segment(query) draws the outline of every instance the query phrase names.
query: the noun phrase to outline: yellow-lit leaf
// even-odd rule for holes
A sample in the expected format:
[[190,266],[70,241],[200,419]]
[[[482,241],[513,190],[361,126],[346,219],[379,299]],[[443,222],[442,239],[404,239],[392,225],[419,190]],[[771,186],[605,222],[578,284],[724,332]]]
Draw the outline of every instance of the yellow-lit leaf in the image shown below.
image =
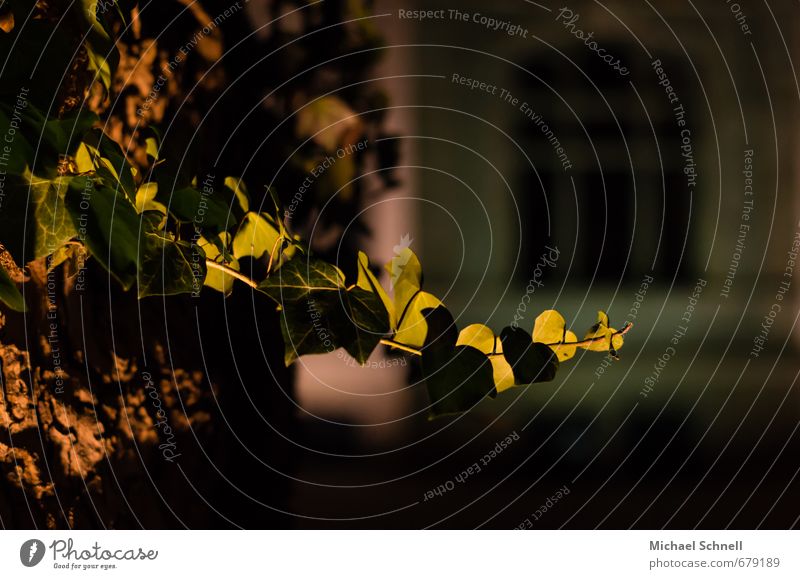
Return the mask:
[[359,251],[358,258],[358,273],[357,286],[367,291],[377,294],[381,300],[388,313],[390,326],[392,330],[396,329],[396,317],[394,304],[378,280],[369,268],[369,260],[365,253]]
[[[235,280],[232,276],[216,268],[209,267],[205,278],[204,285],[222,293],[227,297],[232,292]],[[209,241],[202,237],[200,237],[198,244],[204,251],[206,258],[220,263],[224,263],[224,259],[219,249],[216,244]],[[240,268],[238,261],[234,257],[231,261],[224,264],[238,272]],[[230,234],[226,232],[221,237],[222,242],[226,247],[229,242]]]
[[515,381],[512,367],[502,354],[502,343],[490,328],[482,324],[474,324],[465,328],[460,332],[457,342],[457,346],[470,346],[480,351],[488,356],[492,365],[495,386],[498,393],[515,386]]
[[623,334],[609,326],[609,319],[606,313],[602,310],[598,312],[597,322],[586,334],[584,340],[588,342],[581,346],[589,350],[602,352],[609,351],[612,355],[616,355],[616,350],[622,347],[624,340]]
[[85,261],[87,256],[85,248],[82,244],[74,242],[68,242],[68,243],[57,248],[50,259],[47,271],[49,273],[62,264],[70,260],[75,260],[79,262]]
[[249,212],[249,197],[245,185],[241,179],[237,179],[229,176],[224,179],[224,185],[233,191],[241,209],[245,212]]
[[334,164],[318,178],[315,184],[315,189],[320,200],[327,200],[335,196],[339,201],[346,202],[352,200],[354,189],[354,182],[357,172],[356,164],[353,155],[347,155],[342,158],[337,158]]
[[253,212],[249,212],[245,216],[238,229],[234,238],[232,247],[235,258],[240,259],[244,257],[262,258],[266,259],[273,258],[273,270],[277,268],[290,257],[286,252],[282,252],[283,239],[272,217],[266,214],[260,214]]
[[421,290],[422,276],[422,269],[419,260],[412,250],[406,247],[399,252],[386,266],[386,270],[390,273],[391,285],[394,291],[395,310],[399,318],[411,299]]
[[407,304],[403,310],[396,310],[402,312],[398,321],[399,326],[394,338],[395,341],[415,348],[421,348],[425,342],[428,331],[428,326],[422,311],[429,308],[433,309],[442,306],[442,302],[437,298],[431,294],[425,292],[419,291]]
[[356,113],[342,100],[335,96],[326,96],[318,99],[301,108],[297,115],[296,133],[298,137],[304,138],[308,137],[329,152],[334,152],[339,147],[354,143],[362,133],[362,122]]
[[554,310],[546,310],[539,315],[536,319],[532,336],[534,342],[538,342],[546,344],[555,352],[558,357],[559,361],[566,361],[575,356],[577,337],[572,331],[566,330],[566,324],[565,320],[561,314]]
[[137,212],[141,214],[145,211],[157,211],[167,216],[167,208],[161,203],[155,200],[158,193],[158,185],[154,182],[149,182],[140,186],[137,191],[135,203]]
[[77,168],[77,173],[85,173],[95,169],[95,165],[93,161],[93,155],[86,143],[81,143],[77,149],[74,158]]
[[155,160],[159,160],[159,148],[157,140],[153,137],[149,137],[145,139],[145,150],[147,155]]

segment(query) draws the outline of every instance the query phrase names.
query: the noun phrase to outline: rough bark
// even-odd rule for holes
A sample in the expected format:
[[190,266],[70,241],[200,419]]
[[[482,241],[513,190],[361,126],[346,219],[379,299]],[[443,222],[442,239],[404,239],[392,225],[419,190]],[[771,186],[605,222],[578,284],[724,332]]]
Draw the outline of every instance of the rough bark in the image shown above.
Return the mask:
[[286,444],[275,432],[288,433],[293,410],[286,389],[289,380],[281,359],[276,317],[272,308],[251,302],[245,287],[223,305],[221,296],[208,293],[197,299],[182,297],[137,301],[134,294],[122,292],[98,267],[89,266],[86,292],[75,291],[73,272],[63,268],[49,275],[43,266],[32,265],[26,289],[30,311],[25,315],[6,313],[0,324],[0,359],[2,363],[2,390],[0,394],[0,463],[4,474],[0,495],[0,515],[4,527],[91,528],[270,526],[278,523],[274,512],[257,501],[279,508],[287,489],[276,472],[289,468]]
[[[0,312],[0,524],[7,528],[75,528],[268,527],[286,524],[278,512],[287,494],[288,444],[293,413],[289,375],[282,361],[283,346],[275,310],[241,286],[228,301],[215,292],[204,292],[200,298],[183,297],[136,299],[135,292],[125,292],[90,259],[82,273],[72,260],[48,273],[44,259],[10,272],[27,277],[24,287],[29,313]],[[88,87],[82,75],[81,53],[76,56],[75,70],[62,87],[61,110],[70,110],[84,100],[106,120],[105,131],[122,145],[130,160],[143,172],[148,169],[143,130],[151,122],[175,121],[171,140],[173,151],[193,135],[191,130],[206,103],[222,88],[224,69],[209,74],[190,96],[187,91],[220,55],[220,30],[201,37],[197,49],[169,76],[168,83],[153,102],[146,103],[156,80],[183,44],[209,16],[196,4],[169,33],[159,41],[136,21],[120,44],[121,60],[110,99]],[[151,4],[153,22],[192,3],[164,2],[159,8]],[[40,3],[44,14],[53,16],[53,6]],[[144,116],[135,112],[147,104]]]

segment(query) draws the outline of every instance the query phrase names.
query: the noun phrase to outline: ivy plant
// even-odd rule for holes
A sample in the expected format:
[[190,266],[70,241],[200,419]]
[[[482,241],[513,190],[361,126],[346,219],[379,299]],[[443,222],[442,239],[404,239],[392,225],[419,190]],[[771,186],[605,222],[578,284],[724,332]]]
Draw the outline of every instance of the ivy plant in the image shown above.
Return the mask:
[[[285,209],[270,189],[265,210],[256,208],[243,181],[232,177],[206,184],[200,176],[187,181],[169,173],[159,154],[160,145],[155,136],[147,145],[155,167],[146,175],[136,173],[118,144],[100,130],[100,118],[83,108],[64,114],[47,109],[39,98],[19,97],[19,86],[31,80],[11,75],[0,93],[0,133],[15,138],[4,148],[0,214],[0,301],[11,310],[25,312],[21,278],[10,273],[35,260],[46,259],[50,269],[72,259],[78,268],[87,258],[96,260],[125,290],[137,291],[139,297],[216,291],[228,295],[243,283],[279,309],[287,366],[299,357],[342,349],[363,365],[378,346],[416,359],[426,382],[432,416],[462,412],[513,387],[552,380],[560,364],[575,356],[577,349],[617,353],[630,326],[614,330],[605,312],[599,312],[597,322],[579,339],[558,312],[549,309],[536,318],[531,332],[512,325],[497,334],[484,324],[471,325],[459,331],[450,313],[440,299],[423,289],[422,264],[410,248],[403,248],[386,267],[393,281],[391,294],[383,287],[365,254],[359,253],[355,279],[348,279],[339,267],[315,256],[285,222]],[[89,52],[87,67],[107,90],[115,63],[113,45],[93,2],[78,3],[75,8],[90,30],[82,46]],[[0,33],[0,47],[34,42],[48,30],[38,23],[19,38],[19,28]],[[11,1],[11,7],[20,22],[24,18],[27,2]],[[71,46],[68,37],[55,36],[55,46]],[[33,78],[36,88],[51,80],[46,74]],[[336,111],[322,111],[315,115],[327,122]],[[54,95],[58,86],[42,89]]]

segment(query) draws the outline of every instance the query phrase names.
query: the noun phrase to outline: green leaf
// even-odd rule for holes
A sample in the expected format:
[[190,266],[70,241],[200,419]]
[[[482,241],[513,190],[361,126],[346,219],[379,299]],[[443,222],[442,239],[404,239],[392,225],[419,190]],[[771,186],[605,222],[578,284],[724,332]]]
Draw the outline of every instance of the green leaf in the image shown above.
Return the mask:
[[48,269],[47,268],[48,273],[54,270],[59,266],[68,261],[80,262],[85,260],[87,257],[86,251],[83,245],[77,242],[68,242],[68,243],[56,249],[49,260]]
[[[205,254],[206,258],[218,262],[223,263],[228,267],[237,271],[240,270],[239,262],[230,255],[226,256],[220,250],[220,246],[225,247],[226,243],[218,238],[215,243],[207,240],[202,237],[199,240],[200,247]],[[204,285],[222,293],[227,297],[233,290],[235,278],[221,270],[212,268],[208,268],[205,279]],[[223,236],[230,236],[227,233]],[[231,259],[226,261],[226,257]]]
[[97,115],[85,109],[70,112],[60,118],[49,118],[45,120],[42,141],[50,147],[50,152],[40,149],[39,156],[44,156],[50,154],[56,158],[60,155],[74,155],[79,145],[95,123],[99,121]]
[[[295,259],[290,261],[279,270],[274,272],[265,280],[259,284],[258,290],[266,294],[280,305],[288,301],[298,301],[304,298],[315,297],[321,294],[330,294],[338,297],[339,290],[344,288],[345,276],[337,267],[318,259],[311,258],[306,260]],[[234,247],[234,255],[236,251]]]
[[174,190],[171,194],[159,192],[157,199],[166,206],[171,214],[181,222],[192,223],[200,230],[211,235],[215,235],[227,230],[234,222],[234,218],[227,203],[218,196],[192,187],[184,187]]
[[10,174],[23,174],[32,167],[35,154],[35,149],[28,140],[28,136],[39,135],[40,131],[35,133],[26,128],[21,127],[12,132],[11,127],[12,120],[16,123],[20,123],[13,111],[13,107],[2,103],[0,107],[0,134],[7,135],[12,139],[12,143],[0,142],[0,153],[4,153],[7,158],[4,163],[3,170]]
[[430,329],[422,354],[422,369],[431,403],[430,414],[431,418],[449,414],[464,412],[472,408],[488,395],[492,396],[496,395],[492,365],[485,354],[470,346],[456,345],[458,333],[451,314],[443,306],[425,310],[426,324]]
[[95,167],[99,176],[103,177],[107,185],[113,189],[120,189],[127,199],[134,203],[136,198],[136,187],[132,168],[119,145],[100,130],[96,129],[88,133],[84,139],[84,144]]
[[82,239],[93,255],[120,283],[126,290],[131,288],[136,281],[138,272],[138,260],[140,220],[135,208],[123,195],[108,187],[100,180],[87,176],[72,178],[65,200],[75,228],[80,231]]
[[279,231],[271,218],[254,212],[248,212],[240,223],[233,241],[233,253],[236,258],[251,257],[259,259],[266,255],[267,259],[272,252],[277,252],[281,251],[280,235]]
[[392,329],[395,330],[394,341],[416,348],[422,347],[428,332],[427,323],[423,310],[437,308],[443,305],[441,301],[430,293],[422,291],[422,268],[419,259],[408,247],[395,248],[396,255],[385,267],[391,277],[392,286],[394,291],[394,318],[392,318]]
[[334,152],[340,146],[355,141],[362,132],[362,123],[358,115],[341,99],[335,96],[325,96],[316,99],[300,109],[297,113],[296,133],[299,138],[308,137],[329,152]]
[[400,319],[409,303],[420,291],[422,286],[422,268],[419,259],[408,247],[401,249],[393,259],[386,265],[386,269],[390,275],[391,286],[394,291],[395,312]]
[[507,327],[502,331],[501,336],[504,357],[513,369],[516,384],[523,385],[539,382],[545,382],[553,380],[557,372],[559,363],[558,358],[548,345],[534,341],[530,334],[519,328]]
[[322,296],[319,300],[311,299],[285,303],[281,309],[281,327],[284,343],[284,361],[287,366],[291,365],[298,357],[308,355],[329,353],[335,351],[338,347],[340,340],[334,333],[334,324],[330,313],[335,304],[334,299],[338,301],[338,295],[334,298],[330,295]]
[[320,260],[313,259],[308,261],[296,259],[289,262],[259,285],[259,290],[266,294],[281,306],[283,331],[285,344],[285,362],[290,365],[298,356],[329,352],[341,347],[360,363],[364,364],[382,339],[390,332],[388,314],[379,296],[360,287],[344,288],[344,276],[338,268]]
[[24,313],[26,309],[25,303],[22,295],[16,285],[8,275],[4,268],[0,265],[0,301],[13,310],[19,312]]
[[138,213],[143,213],[146,211],[157,211],[166,217],[167,213],[167,208],[161,203],[155,200],[158,194],[158,184],[154,182],[149,182],[141,185],[136,192],[135,201],[135,206]]
[[236,205],[245,215],[249,210],[249,196],[243,180],[228,176],[224,180],[224,186],[230,190],[233,195],[233,197],[236,201]]
[[379,296],[372,292],[356,287],[340,293],[347,309],[345,319],[341,319],[341,323],[346,329],[342,345],[351,356],[362,365],[366,363],[372,353],[379,343],[390,331],[389,319],[388,314]]
[[205,254],[199,246],[180,241],[176,241],[159,233],[144,233],[142,237],[141,252],[141,264],[138,274],[138,298],[157,295],[172,295],[186,293],[198,293],[203,285],[206,274]]
[[41,178],[26,171],[23,175],[6,175],[3,202],[0,206],[0,241],[6,248],[17,263],[22,264],[50,254],[78,233],[65,206],[65,196],[73,181],[74,177],[59,177],[53,180]]
[[[49,119],[25,98],[15,99],[10,103],[0,103],[0,132],[6,140],[0,143],[0,152],[8,158],[3,161],[3,171],[22,175],[29,171],[41,177],[55,178],[58,174],[59,157],[63,155],[73,156],[78,149],[81,140],[97,119],[95,114],[85,110],[70,113],[59,119]],[[35,158],[37,167],[33,170]]]
[[78,16],[78,21],[81,25],[80,35],[85,36],[84,46],[88,57],[88,70],[95,72],[95,80],[100,81],[106,91],[110,91],[113,71],[118,64],[119,56],[114,43],[104,25],[104,19],[98,17],[97,6],[99,0],[81,0],[70,5]]
[[389,317],[390,328],[396,330],[396,316],[393,302],[369,267],[369,261],[367,255],[363,252],[359,251],[358,256],[358,271],[357,286],[362,289],[374,293],[379,296],[384,308],[387,312]]
[[503,354],[502,343],[490,328],[481,324],[473,324],[463,329],[458,336],[457,346],[471,346],[489,357],[492,364],[494,382],[496,390],[500,393],[514,386],[515,382],[513,370]]

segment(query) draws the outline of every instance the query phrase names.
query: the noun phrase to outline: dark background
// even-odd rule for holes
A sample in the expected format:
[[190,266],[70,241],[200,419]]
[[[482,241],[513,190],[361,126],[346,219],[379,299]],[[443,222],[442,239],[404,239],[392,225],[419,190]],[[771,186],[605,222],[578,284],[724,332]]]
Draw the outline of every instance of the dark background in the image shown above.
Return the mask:
[[[358,370],[337,360],[305,359],[296,379],[301,427],[293,460],[291,525],[303,528],[399,527],[512,528],[529,522],[535,528],[788,528],[798,523],[798,490],[797,279],[783,302],[760,357],[750,357],[754,339],[773,303],[798,226],[797,157],[797,4],[740,2],[749,35],[726,2],[572,2],[567,6],[581,17],[576,24],[628,67],[630,75],[621,77],[555,19],[562,5],[511,0],[498,3],[458,2],[459,10],[517,24],[528,30],[527,38],[490,30],[472,21],[400,19],[397,10],[452,8],[443,2],[379,2],[372,16],[387,40],[374,80],[387,88],[394,108],[390,122],[402,136],[401,186],[382,198],[365,201],[366,220],[378,226],[368,244],[372,255],[385,260],[407,232],[424,265],[427,288],[443,298],[462,327],[478,321],[499,329],[510,323],[545,245],[559,248],[560,258],[533,295],[524,326],[541,310],[557,308],[579,334],[594,322],[596,309],[607,310],[615,327],[634,321],[619,360],[596,376],[603,354],[588,352],[563,365],[555,382],[512,390],[462,416],[426,421],[424,386],[402,368]],[[570,158],[572,168],[565,171],[539,127],[499,97],[452,83],[454,73],[507,89],[544,117]],[[679,130],[665,92],[650,63],[659,58],[687,113],[698,184],[687,188]],[[744,150],[754,149],[754,209],[728,298],[720,295],[736,249],[744,198]],[[520,438],[480,471],[441,496],[424,501],[426,493],[453,480],[514,431]],[[687,329],[649,396],[641,396],[646,380],[681,324]],[[688,325],[681,321],[698,279],[707,282]],[[635,318],[628,317],[645,276],[653,278]],[[565,485],[570,491],[536,520],[532,515]]]

